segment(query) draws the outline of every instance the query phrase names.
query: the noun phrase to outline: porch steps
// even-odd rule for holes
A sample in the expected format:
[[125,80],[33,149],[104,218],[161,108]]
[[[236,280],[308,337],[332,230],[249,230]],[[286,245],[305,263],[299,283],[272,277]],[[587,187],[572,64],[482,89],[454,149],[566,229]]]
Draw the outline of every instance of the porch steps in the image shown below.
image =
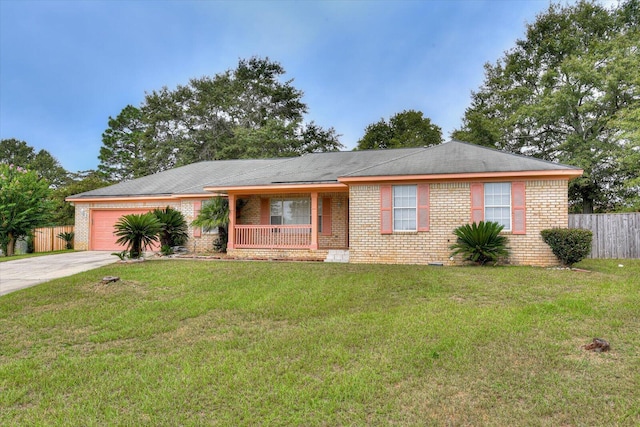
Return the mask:
[[348,263],[349,261],[349,250],[329,250],[326,259],[325,257],[325,262]]

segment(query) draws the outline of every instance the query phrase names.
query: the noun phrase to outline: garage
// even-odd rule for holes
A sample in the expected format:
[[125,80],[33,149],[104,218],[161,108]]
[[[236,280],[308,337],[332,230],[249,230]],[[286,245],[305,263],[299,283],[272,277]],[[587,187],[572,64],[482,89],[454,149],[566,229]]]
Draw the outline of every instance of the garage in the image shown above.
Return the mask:
[[[115,230],[114,226],[118,219],[124,215],[133,214],[140,214],[148,212],[154,208],[146,208],[142,209],[124,209],[102,210],[91,210],[90,233],[90,250],[121,251],[126,247],[116,244],[118,237],[114,235]],[[159,250],[159,246],[155,246],[152,250]]]

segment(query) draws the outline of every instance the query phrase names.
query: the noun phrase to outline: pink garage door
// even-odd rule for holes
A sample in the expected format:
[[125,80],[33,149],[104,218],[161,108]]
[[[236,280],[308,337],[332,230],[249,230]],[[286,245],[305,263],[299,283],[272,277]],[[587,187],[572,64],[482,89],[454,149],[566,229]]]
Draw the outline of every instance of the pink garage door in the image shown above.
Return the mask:
[[[115,231],[114,225],[122,215],[135,214],[142,214],[150,211],[151,209],[147,208],[145,209],[99,210],[92,210],[91,214],[90,235],[90,250],[103,250],[120,251],[126,248],[115,243],[118,238],[114,233]],[[151,250],[155,251],[159,250],[159,245],[155,245]]]

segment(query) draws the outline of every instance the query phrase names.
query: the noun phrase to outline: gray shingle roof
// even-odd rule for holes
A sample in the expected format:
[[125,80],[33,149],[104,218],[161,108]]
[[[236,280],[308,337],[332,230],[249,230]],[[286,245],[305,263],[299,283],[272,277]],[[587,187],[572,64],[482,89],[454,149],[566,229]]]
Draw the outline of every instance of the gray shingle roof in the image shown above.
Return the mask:
[[230,187],[286,184],[337,183],[339,177],[363,177],[501,172],[580,170],[573,167],[508,153],[458,141],[452,141],[436,146],[428,147],[380,150],[315,153],[293,158],[246,160],[228,160],[200,162],[76,195],[72,199],[100,197],[119,197],[206,194],[204,187]]

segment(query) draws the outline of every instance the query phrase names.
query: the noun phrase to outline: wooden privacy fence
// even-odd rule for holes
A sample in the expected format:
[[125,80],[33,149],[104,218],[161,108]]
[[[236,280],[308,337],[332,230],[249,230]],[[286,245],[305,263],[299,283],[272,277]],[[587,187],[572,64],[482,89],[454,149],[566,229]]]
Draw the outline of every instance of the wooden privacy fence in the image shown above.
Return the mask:
[[589,258],[640,258],[640,213],[621,213],[619,214],[575,214],[569,215],[568,228],[579,228],[588,229],[593,232],[592,250]]
[[57,237],[59,233],[68,232],[74,232],[74,225],[68,226],[61,226],[42,228],[38,228],[34,230],[34,252],[46,252],[66,249],[66,242],[63,240]]

